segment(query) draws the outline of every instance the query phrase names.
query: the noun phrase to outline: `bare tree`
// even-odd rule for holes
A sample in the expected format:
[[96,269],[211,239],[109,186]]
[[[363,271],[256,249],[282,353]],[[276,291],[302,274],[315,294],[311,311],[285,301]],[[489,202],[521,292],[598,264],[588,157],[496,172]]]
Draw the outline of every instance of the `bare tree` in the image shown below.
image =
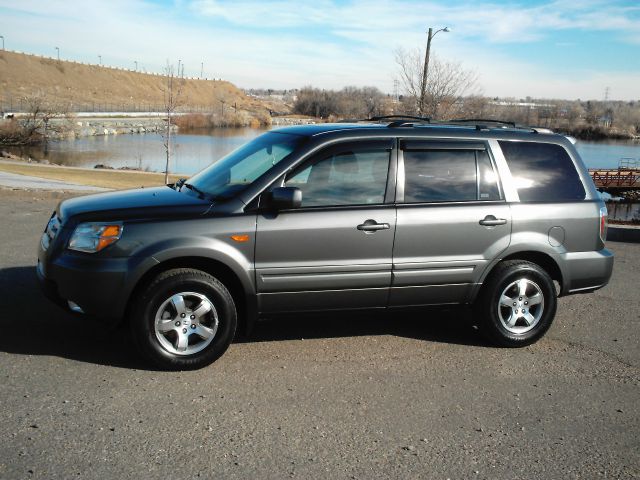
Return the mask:
[[8,145],[23,145],[39,143],[43,141],[46,143],[51,133],[61,133],[70,127],[63,122],[52,123],[51,121],[55,119],[69,118],[69,106],[65,104],[51,100],[48,96],[41,92],[38,92],[21,98],[21,103],[25,106],[26,114],[15,120],[9,128],[5,128],[0,136],[0,143]]
[[165,178],[165,184],[169,184],[169,170],[171,161],[172,149],[172,138],[173,116],[181,101],[181,96],[184,84],[184,79],[182,75],[175,76],[174,71],[174,66],[168,62],[165,68],[165,80],[163,88],[164,111],[166,114],[166,127],[162,134],[166,155]]
[[475,93],[477,82],[477,74],[473,71],[464,69],[460,63],[443,61],[432,54],[429,67],[429,75],[426,83],[424,104],[421,109],[419,104],[424,71],[424,63],[421,50],[417,49],[410,51],[399,48],[395,51],[395,60],[399,68],[400,79],[410,103],[405,102],[410,108],[410,113],[419,113],[432,118],[446,118],[460,102],[463,96]]
[[348,86],[339,91],[319,89],[308,86],[302,88],[298,93],[294,106],[294,112],[317,117],[326,118],[332,116],[352,118],[365,118],[383,114],[385,110],[385,95],[375,87],[362,87]]

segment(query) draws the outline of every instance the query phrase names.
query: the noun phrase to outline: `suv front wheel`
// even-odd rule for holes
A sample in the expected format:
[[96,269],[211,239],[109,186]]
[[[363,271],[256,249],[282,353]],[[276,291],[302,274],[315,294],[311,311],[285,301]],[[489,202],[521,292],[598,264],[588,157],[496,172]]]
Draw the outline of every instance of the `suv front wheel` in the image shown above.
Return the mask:
[[534,263],[520,260],[504,261],[496,267],[484,284],[478,304],[482,314],[481,330],[491,341],[501,346],[514,347],[530,345],[542,337],[549,328],[555,316],[557,303],[554,283],[547,272]]
[[214,277],[203,271],[192,269],[173,269],[159,274],[143,291],[135,301],[130,322],[134,338],[144,356],[163,369],[182,370],[200,368],[213,362],[224,353],[233,339],[237,323],[236,309],[232,298],[226,287]]

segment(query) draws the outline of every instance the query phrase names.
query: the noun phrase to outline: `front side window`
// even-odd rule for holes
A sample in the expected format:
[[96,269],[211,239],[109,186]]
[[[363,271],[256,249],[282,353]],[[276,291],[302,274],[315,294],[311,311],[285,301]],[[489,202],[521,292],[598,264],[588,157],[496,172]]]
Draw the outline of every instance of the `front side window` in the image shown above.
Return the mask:
[[404,192],[404,203],[481,201],[500,200],[500,194],[496,174],[490,159],[486,151],[457,149],[428,149],[424,150],[404,150],[405,187]]
[[321,154],[315,161],[290,177],[285,182],[286,186],[299,188],[302,192],[302,207],[338,206],[355,205],[380,204],[384,202],[390,158],[390,149],[358,147],[344,150],[334,150],[329,153]]
[[229,197],[238,193],[275,165],[290,155],[307,138],[302,136],[275,132],[268,132],[247,143],[189,179],[188,183],[214,198]]
[[521,201],[560,201],[583,200],[586,194],[584,187],[573,163],[566,150],[561,145],[531,142],[498,141],[502,150],[510,170]]

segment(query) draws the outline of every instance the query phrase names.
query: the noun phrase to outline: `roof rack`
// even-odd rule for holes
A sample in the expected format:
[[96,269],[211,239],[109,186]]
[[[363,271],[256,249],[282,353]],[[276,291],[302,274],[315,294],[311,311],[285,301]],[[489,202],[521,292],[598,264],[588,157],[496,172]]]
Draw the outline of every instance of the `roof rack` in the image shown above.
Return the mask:
[[369,118],[367,121],[375,121],[398,120],[417,120],[423,122],[428,123],[432,120],[428,117],[424,117],[407,115],[386,115],[384,116],[377,116]]
[[387,126],[389,128],[396,128],[406,126],[412,126],[417,123],[422,124],[430,124],[431,119],[427,117],[423,117],[406,115],[389,115],[385,116],[381,116],[373,117],[368,120],[373,121],[391,121]]
[[509,128],[521,130],[526,130],[533,133],[553,133],[550,129],[538,128],[520,125],[514,122],[491,119],[472,118],[470,119],[454,119],[441,122],[443,124],[473,124],[477,130],[488,130],[491,126],[499,128]]
[[477,125],[480,124],[494,124],[503,126],[508,127],[517,128],[515,122],[506,121],[491,119],[473,118],[468,119],[454,119],[445,121],[444,123],[473,123]]
[[451,125],[472,127],[479,131],[494,128],[525,130],[534,133],[555,133],[547,128],[523,126],[511,121],[506,121],[494,119],[472,118],[465,118],[446,120],[432,120],[428,117],[424,117],[408,115],[387,115],[383,116],[377,116],[366,119],[347,119],[340,121],[349,123],[366,122],[389,122],[387,128],[411,127],[417,124],[439,126],[444,126]]

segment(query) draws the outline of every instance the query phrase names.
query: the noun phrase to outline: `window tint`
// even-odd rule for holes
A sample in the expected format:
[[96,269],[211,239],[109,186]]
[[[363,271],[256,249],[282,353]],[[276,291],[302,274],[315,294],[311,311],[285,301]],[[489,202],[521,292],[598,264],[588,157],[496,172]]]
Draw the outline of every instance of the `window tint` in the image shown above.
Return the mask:
[[472,201],[477,199],[476,153],[472,150],[412,150],[404,152],[405,184],[405,203],[456,201]]
[[374,149],[355,149],[341,152],[335,152],[322,156],[318,160],[286,180],[285,185],[300,188],[302,192],[302,207],[376,204],[383,203],[385,194],[390,155],[390,150]]
[[479,199],[488,201],[493,200],[500,200],[500,191],[498,185],[498,176],[494,169],[488,154],[486,151],[476,151],[478,164],[479,184]]
[[581,181],[572,161],[565,149],[559,145],[529,142],[498,141],[507,161],[521,201],[547,201],[580,200],[585,199],[585,191]]

